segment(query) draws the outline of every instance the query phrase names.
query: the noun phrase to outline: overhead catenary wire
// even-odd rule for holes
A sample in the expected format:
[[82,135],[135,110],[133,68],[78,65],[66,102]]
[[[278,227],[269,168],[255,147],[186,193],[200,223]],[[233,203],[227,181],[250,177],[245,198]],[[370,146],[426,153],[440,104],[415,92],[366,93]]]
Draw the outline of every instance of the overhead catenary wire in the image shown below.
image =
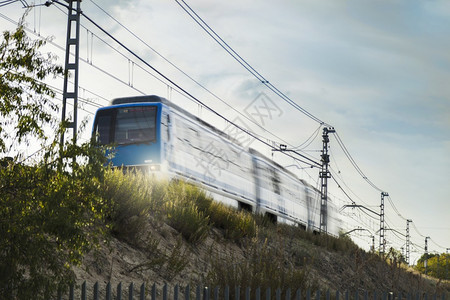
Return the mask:
[[315,116],[299,105],[290,98],[271,83],[254,68],[244,59],[227,43],[183,0],[175,0],[180,7],[212,38],[229,54],[242,66],[259,81],[267,87],[284,101],[311,119],[320,124],[326,126],[331,126],[326,123]]

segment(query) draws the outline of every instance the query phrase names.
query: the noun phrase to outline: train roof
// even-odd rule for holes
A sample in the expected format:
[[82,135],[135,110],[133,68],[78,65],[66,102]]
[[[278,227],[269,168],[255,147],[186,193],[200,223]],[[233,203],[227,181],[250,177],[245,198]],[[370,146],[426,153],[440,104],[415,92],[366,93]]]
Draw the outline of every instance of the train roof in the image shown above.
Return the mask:
[[111,105],[127,104],[136,103],[153,103],[157,102],[166,104],[166,102],[170,102],[168,100],[159,96],[153,95],[147,95],[143,96],[125,97],[120,98],[116,98],[111,101]]

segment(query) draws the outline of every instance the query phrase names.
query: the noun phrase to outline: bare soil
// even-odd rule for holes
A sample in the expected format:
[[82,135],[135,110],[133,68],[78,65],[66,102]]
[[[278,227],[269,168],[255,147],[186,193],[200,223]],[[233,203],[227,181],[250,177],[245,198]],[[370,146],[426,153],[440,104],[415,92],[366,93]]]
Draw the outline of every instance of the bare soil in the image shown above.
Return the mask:
[[293,237],[279,236],[277,232],[267,233],[262,237],[235,242],[225,239],[223,233],[217,229],[212,229],[208,237],[198,245],[193,245],[184,240],[177,231],[164,222],[149,220],[147,226],[139,231],[139,236],[113,236],[98,249],[93,250],[85,256],[83,264],[74,270],[78,282],[86,281],[90,287],[97,281],[103,288],[109,281],[114,287],[120,282],[127,287],[132,281],[137,289],[143,282],[148,287],[154,284],[160,288],[165,284],[173,287],[177,284],[181,286],[189,285],[193,286],[207,284],[210,273],[214,271],[214,265],[219,258],[237,265],[253,259],[250,249],[252,245],[265,243],[285,257],[289,268],[305,268],[307,272],[309,284],[323,291],[329,290],[333,295],[337,291],[369,291],[413,293],[421,292],[442,294],[450,292],[450,283],[423,276],[393,260],[384,261],[377,256],[359,249],[354,249],[348,252],[334,251],[315,245],[311,242]]

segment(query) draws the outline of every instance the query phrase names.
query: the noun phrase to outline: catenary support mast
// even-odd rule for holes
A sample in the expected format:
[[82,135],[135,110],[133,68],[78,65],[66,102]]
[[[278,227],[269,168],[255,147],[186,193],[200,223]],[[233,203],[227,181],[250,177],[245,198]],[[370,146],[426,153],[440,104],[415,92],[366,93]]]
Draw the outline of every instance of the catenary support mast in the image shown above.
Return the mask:
[[320,232],[327,233],[327,225],[328,215],[327,204],[328,200],[327,193],[327,181],[331,176],[328,169],[328,165],[330,161],[328,151],[329,136],[328,135],[329,133],[333,133],[335,132],[334,128],[330,127],[324,127],[323,130],[323,148],[321,158],[322,166],[319,175],[321,179],[321,199],[320,222]]
[[409,265],[410,263],[410,238],[409,223],[413,221],[411,219],[407,219],[406,236],[406,255],[405,259],[407,264]]
[[389,194],[385,192],[381,192],[381,196],[380,215],[380,228],[379,232],[380,232],[379,240],[380,246],[379,244],[380,249],[379,249],[381,257],[384,257],[386,243],[385,236],[385,225],[384,218],[385,220],[384,207],[384,197],[390,196],[389,195]]
[[[79,51],[80,28],[81,0],[66,0],[68,3],[68,18],[66,43],[65,64],[65,70],[63,94],[62,121],[66,129],[71,129],[73,134],[72,137],[74,143],[76,143],[77,135],[77,117],[78,95]],[[63,148],[65,141],[65,129],[61,134],[61,148]],[[68,112],[68,106],[74,107],[72,113]],[[69,76],[73,77],[73,83],[69,82]],[[72,52],[75,56],[70,56]],[[73,8],[75,4],[77,8]]]

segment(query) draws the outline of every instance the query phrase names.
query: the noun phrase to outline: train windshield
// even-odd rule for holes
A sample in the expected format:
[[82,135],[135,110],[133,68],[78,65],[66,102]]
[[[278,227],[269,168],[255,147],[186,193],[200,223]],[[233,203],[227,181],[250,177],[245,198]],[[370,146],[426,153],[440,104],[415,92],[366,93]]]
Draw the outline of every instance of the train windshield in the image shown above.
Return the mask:
[[97,141],[101,144],[105,145],[114,143],[120,145],[145,143],[156,142],[156,128],[157,108],[154,106],[131,106],[112,109],[102,110],[98,112],[95,125],[94,126],[94,133],[97,137]]

